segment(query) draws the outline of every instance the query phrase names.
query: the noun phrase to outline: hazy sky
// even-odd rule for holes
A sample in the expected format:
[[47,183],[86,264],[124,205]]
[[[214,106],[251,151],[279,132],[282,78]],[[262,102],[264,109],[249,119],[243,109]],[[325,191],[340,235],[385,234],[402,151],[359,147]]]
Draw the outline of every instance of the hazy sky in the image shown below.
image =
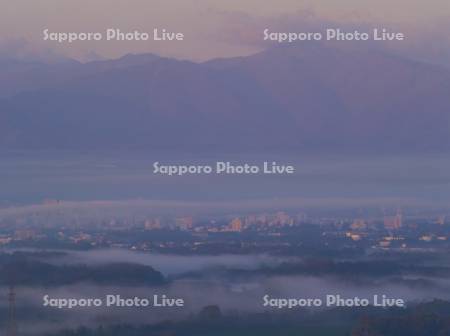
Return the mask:
[[[80,59],[85,59],[97,54],[107,57],[115,57],[131,52],[150,52],[182,58],[197,59],[204,59],[252,53],[262,47],[257,42],[262,35],[261,31],[265,27],[277,29],[285,28],[302,30],[321,27],[331,24],[375,26],[385,26],[405,30],[413,37],[405,44],[419,53],[425,50],[429,57],[446,58],[448,54],[450,23],[450,2],[446,0],[382,0],[372,1],[350,0],[282,0],[272,1],[250,0],[51,0],[30,1],[26,0],[0,0],[0,51],[14,53],[44,53],[56,52]],[[42,32],[46,27],[52,31],[77,32],[103,31],[108,28],[119,28],[125,30],[139,29],[145,31],[150,31],[154,28],[164,28],[185,33],[185,42],[80,42],[62,46],[51,42],[42,42]]]

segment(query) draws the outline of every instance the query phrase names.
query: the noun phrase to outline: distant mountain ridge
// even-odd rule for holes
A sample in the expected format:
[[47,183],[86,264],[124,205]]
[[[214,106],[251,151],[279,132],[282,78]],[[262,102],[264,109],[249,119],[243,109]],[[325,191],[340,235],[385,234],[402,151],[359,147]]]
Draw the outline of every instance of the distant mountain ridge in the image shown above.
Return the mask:
[[313,43],[269,49],[251,56],[216,60],[200,63],[163,58],[152,54],[128,55],[116,60],[97,61],[88,63],[68,62],[54,65],[28,64],[0,67],[0,149],[85,149],[138,148],[238,150],[243,149],[288,148],[312,150],[409,150],[414,151],[447,150],[450,146],[450,71],[440,67],[408,60],[379,51],[322,45]]

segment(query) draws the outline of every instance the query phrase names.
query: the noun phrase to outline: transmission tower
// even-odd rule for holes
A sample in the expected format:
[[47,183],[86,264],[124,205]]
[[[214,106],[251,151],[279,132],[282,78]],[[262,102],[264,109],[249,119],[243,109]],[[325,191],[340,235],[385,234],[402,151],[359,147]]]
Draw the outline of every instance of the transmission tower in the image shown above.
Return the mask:
[[10,285],[9,289],[8,298],[9,307],[8,316],[7,336],[17,336],[16,312],[15,308],[16,304],[16,296],[15,289],[13,285]]

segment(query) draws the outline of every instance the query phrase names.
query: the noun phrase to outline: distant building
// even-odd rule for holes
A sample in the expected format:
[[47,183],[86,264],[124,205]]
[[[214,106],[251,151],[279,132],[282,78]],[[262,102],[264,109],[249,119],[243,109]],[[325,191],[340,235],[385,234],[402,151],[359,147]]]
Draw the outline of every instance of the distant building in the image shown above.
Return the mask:
[[296,219],[298,223],[303,223],[307,221],[307,217],[308,218],[306,213],[299,213],[298,215],[297,213]]
[[433,235],[424,235],[420,237],[419,240],[426,242],[431,242],[433,239],[434,238]]
[[144,226],[145,230],[152,230],[161,229],[161,222],[159,218],[155,218],[157,219],[149,219],[144,222]]
[[258,221],[257,217],[254,215],[249,215],[245,217],[244,222],[246,227],[248,227],[256,224]]
[[17,240],[29,240],[34,238],[36,234],[34,230],[24,229],[20,229],[15,231],[14,238]]
[[351,229],[354,230],[362,230],[367,228],[367,224],[365,220],[363,219],[355,219],[351,225],[350,226]]
[[176,221],[176,225],[179,229],[187,231],[192,229],[193,227],[193,218],[191,217],[179,217],[181,218],[176,218],[175,223]]
[[271,223],[272,225],[279,226],[293,225],[294,221],[293,220],[289,215],[284,212],[277,212],[274,217]]
[[380,247],[387,248],[391,245],[391,241],[380,241],[379,244]]
[[353,234],[349,237],[354,241],[358,241],[361,240],[361,235],[357,234]]
[[386,216],[384,219],[384,227],[388,230],[396,230],[401,228],[402,226],[402,215],[400,211],[399,210],[395,216]]
[[0,245],[4,245],[9,244],[12,240],[12,238],[4,235],[0,236]]
[[230,231],[237,232],[243,231],[242,230],[243,226],[242,222],[240,218],[234,218],[229,225],[230,229]]

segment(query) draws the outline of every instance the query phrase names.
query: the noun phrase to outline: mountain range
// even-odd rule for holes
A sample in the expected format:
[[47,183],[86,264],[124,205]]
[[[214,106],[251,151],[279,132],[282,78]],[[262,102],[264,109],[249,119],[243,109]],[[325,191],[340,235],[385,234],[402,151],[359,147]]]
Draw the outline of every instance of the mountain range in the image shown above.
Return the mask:
[[344,45],[325,45],[318,42],[294,45],[274,47],[250,56],[212,60],[200,63],[161,57],[151,54],[134,55],[130,54],[118,59],[81,63],[71,60],[50,64],[0,59],[0,149],[54,149],[58,150],[111,149],[208,149],[216,151],[250,149],[260,150],[270,148],[277,149],[381,151],[437,151],[450,149],[450,70],[440,66],[418,62],[397,56],[381,50]]

